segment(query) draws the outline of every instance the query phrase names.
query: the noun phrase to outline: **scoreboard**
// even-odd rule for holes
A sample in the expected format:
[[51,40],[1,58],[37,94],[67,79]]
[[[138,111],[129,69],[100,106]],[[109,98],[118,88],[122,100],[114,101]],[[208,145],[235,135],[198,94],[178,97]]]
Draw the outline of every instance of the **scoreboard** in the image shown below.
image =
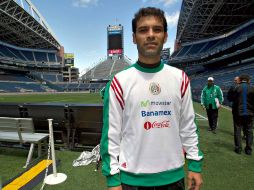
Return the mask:
[[116,55],[121,57],[123,54],[123,26],[119,25],[115,25],[113,26],[109,25],[107,28],[107,34],[108,40],[107,53],[108,57],[111,57]]
[[67,66],[74,66],[74,54],[72,53],[65,53],[64,56],[64,65]]

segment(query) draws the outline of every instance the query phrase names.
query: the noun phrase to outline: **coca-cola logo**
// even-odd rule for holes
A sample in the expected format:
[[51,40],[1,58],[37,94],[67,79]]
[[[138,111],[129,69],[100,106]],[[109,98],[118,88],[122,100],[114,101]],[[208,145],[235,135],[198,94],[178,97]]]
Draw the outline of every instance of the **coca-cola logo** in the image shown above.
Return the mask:
[[144,123],[144,128],[147,130],[149,130],[153,128],[168,128],[170,127],[169,122],[169,120],[164,120],[166,121],[158,122],[159,121],[150,122],[148,121]]

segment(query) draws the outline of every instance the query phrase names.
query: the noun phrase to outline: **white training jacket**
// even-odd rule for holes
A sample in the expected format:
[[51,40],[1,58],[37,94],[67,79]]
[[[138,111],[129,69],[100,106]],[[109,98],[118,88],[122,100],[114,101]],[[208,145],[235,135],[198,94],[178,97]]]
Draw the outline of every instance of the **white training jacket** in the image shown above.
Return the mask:
[[195,172],[201,172],[201,161],[203,157],[198,145],[198,140],[197,127],[194,121],[195,117],[191,95],[190,82],[187,76],[183,71],[168,65],[161,64],[155,68],[143,68],[137,63],[115,75],[114,77],[107,85],[104,97],[103,129],[101,141],[102,172],[107,178],[108,187],[117,186],[123,183],[130,185],[141,186],[160,186],[176,182],[184,177],[184,173],[183,166],[185,162],[185,152],[188,163],[188,169]]

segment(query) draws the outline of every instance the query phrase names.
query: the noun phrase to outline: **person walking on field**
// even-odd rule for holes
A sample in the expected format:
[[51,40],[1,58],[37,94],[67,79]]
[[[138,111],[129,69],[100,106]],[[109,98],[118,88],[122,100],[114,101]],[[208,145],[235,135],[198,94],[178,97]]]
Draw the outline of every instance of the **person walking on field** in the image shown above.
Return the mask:
[[250,85],[250,76],[248,75],[241,75],[240,78],[240,84],[236,87],[235,91],[236,95],[235,94],[234,105],[235,103],[238,111],[238,115],[237,117],[239,121],[236,124],[236,129],[235,148],[235,152],[239,154],[241,154],[242,149],[241,136],[241,129],[245,127],[246,137],[246,143],[245,152],[248,156],[252,154],[253,134],[253,130],[254,110],[254,87]]
[[212,77],[208,77],[208,81],[207,85],[203,88],[201,95],[201,105],[203,109],[206,109],[209,125],[209,129],[207,130],[214,132],[212,133],[216,134],[217,125],[218,117],[218,110],[223,102],[223,95],[222,91],[220,87],[214,84],[214,78]]
[[188,162],[188,189],[195,190],[200,190],[202,185],[201,166],[203,155],[199,148],[198,137],[197,133],[198,129],[194,121],[195,116],[191,94],[189,77],[182,71],[169,65],[164,65],[160,60],[160,56],[163,45],[167,40],[167,24],[163,10],[152,7],[147,7],[139,10],[135,15],[132,21],[133,41],[137,46],[138,54],[138,61],[127,69],[116,74],[106,87],[104,98],[103,128],[101,141],[102,173],[106,176],[107,182],[108,190],[185,190],[184,177],[184,166],[185,158],[184,151]]
[[[239,87],[240,82],[241,82],[239,77],[237,75],[234,79],[234,85],[230,87],[230,88],[227,94],[227,98],[229,102],[232,102],[232,114],[233,118],[234,134],[234,141],[236,148],[237,146],[237,141],[240,141],[236,138],[238,138],[238,131],[237,126],[239,126],[239,110],[235,98],[236,100],[236,89],[238,85]],[[244,127],[243,130],[243,135],[244,133],[243,139],[246,140],[246,131]],[[235,151],[239,152],[238,150]]]

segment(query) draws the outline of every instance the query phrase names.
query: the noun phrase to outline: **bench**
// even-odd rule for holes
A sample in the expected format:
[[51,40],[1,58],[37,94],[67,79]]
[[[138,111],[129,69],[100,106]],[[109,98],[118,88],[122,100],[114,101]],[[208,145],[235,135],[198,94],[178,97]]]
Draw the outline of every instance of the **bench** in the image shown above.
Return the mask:
[[46,146],[47,142],[47,138],[49,137],[49,134],[43,133],[35,133],[34,128],[33,122],[32,118],[18,118],[4,117],[0,117],[0,142],[16,142],[22,144],[26,143],[30,143],[30,147],[25,166],[23,167],[25,168],[30,164],[33,154],[35,144],[38,144],[38,158],[41,157],[41,144],[42,140],[44,142],[44,146]]

